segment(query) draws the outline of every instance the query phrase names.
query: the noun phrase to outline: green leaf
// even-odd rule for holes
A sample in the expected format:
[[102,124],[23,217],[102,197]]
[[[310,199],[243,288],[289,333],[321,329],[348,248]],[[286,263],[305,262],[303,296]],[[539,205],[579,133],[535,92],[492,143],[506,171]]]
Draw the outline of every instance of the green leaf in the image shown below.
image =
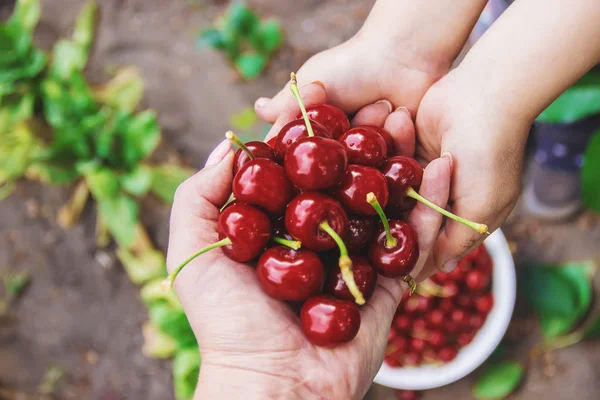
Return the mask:
[[120,142],[122,159],[125,165],[131,168],[138,164],[138,162],[145,159],[155,150],[159,143],[161,137],[160,132],[160,128],[157,121],[156,114],[152,111],[145,111],[132,116],[128,119],[123,131],[120,135],[121,143]]
[[97,201],[115,199],[121,195],[118,178],[114,172],[107,168],[100,166],[94,162],[90,162],[88,163],[79,163],[76,167],[79,173],[83,174],[85,177],[90,190]]
[[149,310],[150,320],[164,332],[175,339],[181,348],[188,348],[197,346],[196,340],[185,313],[181,310],[172,308],[169,304],[162,303],[156,303],[151,305]]
[[152,304],[160,301],[164,301],[168,303],[172,308],[183,311],[183,308],[177,296],[173,290],[163,291],[162,286],[163,279],[157,279],[148,282],[141,288],[140,295],[143,302],[148,306]]
[[80,47],[84,49],[88,52],[93,42],[98,12],[98,4],[94,1],[88,1],[82,9],[76,19],[73,34],[73,41]]
[[150,322],[148,322],[143,325],[142,330],[144,341],[142,349],[143,354],[149,357],[162,359],[163,358],[168,358],[174,355],[178,349],[178,344],[173,338],[163,332],[155,325]]
[[538,116],[537,120],[542,122],[551,123],[570,123],[600,113],[600,74],[596,71],[591,71],[567,90]]
[[152,181],[151,192],[167,204],[172,204],[177,187],[186,179],[192,175],[194,171],[190,169],[174,165],[163,164],[151,167],[152,175]]
[[152,184],[152,171],[149,166],[140,165],[132,171],[126,174],[121,177],[121,184],[124,190],[131,194],[135,196],[142,196],[147,193],[150,188]]
[[535,310],[542,328],[545,338],[550,339],[566,333],[583,317],[589,308],[591,302],[592,290],[587,266],[573,264],[559,267],[534,267],[524,268],[521,288]]
[[581,174],[582,197],[586,206],[598,213],[600,213],[600,129],[593,134],[585,152]]
[[13,14],[8,22],[9,25],[18,25],[23,31],[32,33],[39,20],[40,14],[40,5],[38,0],[17,0]]
[[246,130],[251,128],[259,122],[259,119],[253,107],[249,106],[238,112],[230,116],[229,123],[233,129],[241,131]]
[[120,194],[112,198],[96,198],[98,207],[98,211],[105,222],[110,233],[118,244],[126,248],[132,245],[135,237],[138,212],[138,207],[135,201],[123,194]]
[[158,278],[164,278],[166,274],[165,257],[160,251],[154,249],[146,251],[137,255],[123,247],[119,247],[116,254],[124,268],[130,279],[135,284],[142,284]]
[[222,32],[214,28],[208,28],[201,32],[198,38],[197,43],[198,47],[208,46],[215,49],[221,50],[225,50],[227,45],[226,40]]
[[258,77],[262,71],[266,64],[267,60],[265,55],[253,52],[247,52],[242,54],[235,60],[235,64],[237,71],[241,74],[244,79],[249,80]]
[[14,299],[20,296],[24,290],[31,280],[31,276],[28,272],[24,271],[19,273],[9,274],[8,273],[3,275],[3,279],[5,290],[7,294],[10,299]]
[[103,85],[92,88],[93,94],[97,101],[108,105],[113,108],[127,112],[133,112],[137,107],[142,99],[144,86],[142,78],[138,69],[134,67],[127,67],[118,70],[113,79]]
[[42,145],[39,140],[34,134],[30,126],[25,123],[21,123],[6,131],[0,131],[0,186],[6,182],[16,180],[23,176],[26,170],[31,164],[43,151]]
[[594,338],[600,337],[600,314],[597,314],[595,320],[585,332],[585,337],[589,337]]
[[253,32],[251,39],[256,49],[262,52],[272,53],[279,49],[283,43],[283,32],[278,21],[272,20],[263,22],[260,26],[260,28]]
[[193,398],[198,381],[200,369],[201,361],[199,350],[197,348],[178,352],[175,356],[173,362],[173,376],[175,393],[177,400],[188,400]]
[[15,190],[16,189],[16,185],[14,181],[6,181],[8,182],[0,183],[0,200],[3,200],[10,196]]
[[495,364],[491,364],[486,367],[479,378],[474,388],[473,393],[476,398],[481,399],[503,399],[512,393],[523,379],[524,373],[523,367],[519,364],[515,362],[502,362]]
[[227,12],[225,25],[227,30],[239,35],[247,35],[256,29],[260,22],[258,16],[243,3],[241,2],[236,2],[231,4]]
[[43,162],[36,162],[29,166],[25,172],[26,177],[31,180],[36,180],[46,184],[57,185],[65,185],[71,183],[76,180],[79,176],[78,172],[73,168],[66,165],[45,161]]
[[53,51],[51,73],[54,77],[63,80],[68,80],[71,75],[76,71],[83,71],[86,64],[88,55],[86,50],[72,41],[60,40],[55,45]]

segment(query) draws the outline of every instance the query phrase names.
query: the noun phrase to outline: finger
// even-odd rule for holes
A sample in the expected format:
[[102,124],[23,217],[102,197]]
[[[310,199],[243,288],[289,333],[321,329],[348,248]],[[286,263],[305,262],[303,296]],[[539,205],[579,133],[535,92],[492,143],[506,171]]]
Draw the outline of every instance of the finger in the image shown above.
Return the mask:
[[254,105],[255,111],[260,118],[269,123],[274,123],[277,119],[280,113],[283,106],[286,102],[287,98],[286,96],[290,93],[289,82],[287,82],[283,89],[278,92],[273,98],[262,97],[256,100]]
[[415,152],[415,127],[409,111],[404,107],[400,107],[389,115],[385,122],[384,127],[391,134],[394,141],[395,153],[398,155],[413,157]]
[[383,99],[385,100],[380,100],[375,103],[368,105],[358,111],[352,122],[353,127],[364,125],[374,125],[379,127],[383,127],[384,123],[392,111],[393,107],[390,101]]
[[[278,106],[278,115],[265,140],[267,140],[276,135],[285,124],[295,119],[300,112],[300,108],[295,98],[287,85],[287,93],[281,92],[270,103],[276,102],[282,106]],[[327,97],[325,88],[321,82],[314,82],[300,88],[299,91],[305,106],[306,107],[327,102],[326,101]]]
[[[170,272],[190,255],[209,244],[217,241],[216,224],[219,214],[219,208],[227,201],[231,190],[233,161],[234,154],[228,141],[225,141],[215,149],[209,158],[209,165],[182,183],[176,190],[170,218],[169,244],[167,256],[167,267]],[[209,257],[219,250],[215,250],[204,255]],[[187,270],[194,268],[187,267],[181,273],[185,274]],[[193,261],[197,262],[202,256]]]
[[[419,248],[419,259],[415,268],[411,274],[414,277],[418,276],[430,255],[439,233],[443,217],[440,213],[417,201],[417,204],[410,214],[408,220],[410,224],[417,232]],[[425,168],[422,183],[420,187],[419,193],[424,197],[440,207],[445,207],[448,201],[449,195],[452,165],[451,156],[447,153],[442,157],[434,160]]]

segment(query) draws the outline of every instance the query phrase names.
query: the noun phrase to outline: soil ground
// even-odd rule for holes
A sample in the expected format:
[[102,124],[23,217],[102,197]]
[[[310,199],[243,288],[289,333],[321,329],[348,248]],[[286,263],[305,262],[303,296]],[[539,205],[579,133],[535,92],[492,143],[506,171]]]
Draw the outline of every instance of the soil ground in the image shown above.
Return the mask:
[[[32,183],[20,183],[17,192],[0,204],[0,272],[27,270],[35,276],[25,294],[14,306],[12,319],[0,324],[0,399],[37,398],[16,396],[35,392],[47,368],[55,365],[63,367],[67,373],[53,394],[56,399],[155,400],[172,398],[170,362],[143,357],[141,327],[146,318],[145,309],[139,299],[138,290],[130,281],[111,253],[94,249],[94,208],[89,205],[82,223],[65,232],[55,222],[57,212],[69,195],[69,189],[46,187]],[[258,0],[250,2],[264,15],[275,16],[282,21],[288,35],[288,43],[263,77],[250,84],[237,83],[220,55],[194,47],[195,36],[221,10],[223,2],[171,0],[100,0],[102,14],[97,42],[88,73],[92,80],[102,80],[108,67],[132,63],[142,70],[146,84],[145,105],[157,109],[167,143],[176,149],[190,165],[200,168],[227,128],[230,115],[252,104],[257,97],[273,95],[287,79],[289,71],[297,69],[311,54],[341,42],[353,34],[366,16],[372,1],[346,0],[332,1],[308,0],[289,2]],[[504,229],[515,245],[517,262],[554,261],[599,257],[600,225],[596,217],[586,214],[568,224],[544,224],[525,217],[517,209]],[[527,379],[514,399],[596,399],[600,389],[600,342],[588,342],[558,352],[544,363],[554,365],[554,374],[544,373],[549,365],[533,364]],[[39,43],[47,45],[68,32],[83,0],[42,0],[43,14],[39,29]],[[156,242],[164,249],[166,244],[168,208],[148,199],[144,205],[143,218]],[[530,344],[524,338],[532,330],[531,317],[519,306],[506,340],[514,344],[514,357],[523,357],[521,349]],[[457,383],[425,393],[424,399],[468,398],[475,378],[473,374]],[[394,391],[375,386],[366,397],[373,400],[394,399]],[[2,1],[0,11],[5,15],[11,4]]]

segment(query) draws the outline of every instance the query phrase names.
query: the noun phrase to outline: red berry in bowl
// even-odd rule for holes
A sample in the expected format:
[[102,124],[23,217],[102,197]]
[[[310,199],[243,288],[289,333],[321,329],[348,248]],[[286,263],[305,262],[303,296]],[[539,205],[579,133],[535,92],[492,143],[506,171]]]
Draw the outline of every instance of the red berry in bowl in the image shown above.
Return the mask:
[[292,187],[283,167],[279,165],[274,161],[263,158],[256,158],[242,166],[239,171],[233,179],[232,190],[235,198],[239,202],[257,206],[272,214],[279,214],[283,213],[292,197]]
[[411,328],[411,320],[409,316],[404,314],[399,314],[394,317],[393,322],[393,327],[400,332],[408,332]]
[[385,208],[388,200],[388,192],[387,183],[384,176],[377,169],[359,165],[349,165],[347,169],[344,177],[340,184],[333,190],[333,194],[340,202],[349,213],[367,216],[376,216],[377,212],[373,208],[366,200],[367,194],[373,193],[380,203],[382,208]]
[[426,340],[430,345],[433,349],[438,349],[442,347],[446,344],[447,338],[446,334],[445,334],[440,330],[432,330],[428,332]]
[[376,168],[383,162],[387,154],[387,147],[384,139],[379,133],[369,126],[361,126],[349,130],[337,139],[344,147],[348,155],[349,163],[362,165]]
[[387,365],[394,368],[401,367],[402,365],[399,360],[398,360],[391,356],[385,356],[384,361]]
[[493,307],[494,303],[494,301],[493,297],[491,293],[487,293],[477,297],[475,300],[475,308],[481,313],[485,315],[486,315],[490,312]]
[[435,328],[439,328],[443,327],[445,322],[447,318],[445,312],[440,309],[434,309],[429,312],[426,317],[427,322],[429,326]]
[[414,337],[410,339],[409,344],[409,349],[416,353],[422,354],[423,352],[426,348],[427,347],[427,343],[422,339]]
[[458,350],[454,347],[453,347],[448,346],[441,349],[438,354],[438,358],[442,361],[445,362],[449,362],[455,359],[458,353]]
[[466,346],[471,343],[474,338],[475,334],[468,332],[463,332],[459,334],[458,334],[456,338],[456,342],[462,347]]
[[487,288],[490,282],[490,277],[477,269],[473,269],[466,274],[465,281],[465,285],[470,291],[475,292],[480,292]]
[[[306,108],[307,115],[310,120],[320,123],[327,129],[335,140],[350,128],[350,122],[344,112],[337,107],[327,104],[321,104],[312,106]],[[298,113],[297,118],[302,118],[302,113]]]
[[463,310],[461,309],[453,309],[450,315],[450,320],[457,325],[459,329],[465,328],[468,326],[469,322],[469,317],[467,313]]
[[[370,298],[374,292],[377,280],[377,275],[375,271],[371,266],[366,258],[355,255],[351,255],[352,266],[352,270],[356,284],[366,300]],[[330,267],[325,283],[323,291],[339,299],[353,301],[354,297],[348,288],[343,278],[339,265],[336,264]]]
[[348,160],[346,152],[343,146],[335,140],[326,138],[313,136],[313,137],[302,138],[296,142],[290,145],[285,155],[284,165],[287,175],[292,183],[302,190],[309,191],[314,191],[326,189],[338,184],[344,179]]
[[485,323],[485,319],[482,315],[478,314],[473,314],[469,316],[469,326],[472,330],[476,331],[480,329],[483,325]]
[[445,312],[450,312],[455,308],[452,298],[441,298],[439,302],[439,308]]
[[283,246],[277,246],[264,251],[258,261],[256,271],[259,283],[265,292],[275,299],[286,301],[303,301],[319,292],[323,283],[325,274],[323,265],[316,253],[305,249],[296,250]]
[[418,319],[414,319],[412,325],[414,331],[424,331],[427,327],[427,323],[425,319],[423,318],[416,318]]
[[457,306],[463,309],[470,309],[472,308],[474,304],[474,300],[473,299],[470,295],[465,294],[461,294],[456,297],[456,302]]
[[326,346],[335,345],[347,342],[353,339],[359,331],[361,319],[358,306],[352,302],[340,300],[327,296],[319,295],[308,299],[301,308],[300,317],[301,324],[305,335],[312,344],[320,346]]

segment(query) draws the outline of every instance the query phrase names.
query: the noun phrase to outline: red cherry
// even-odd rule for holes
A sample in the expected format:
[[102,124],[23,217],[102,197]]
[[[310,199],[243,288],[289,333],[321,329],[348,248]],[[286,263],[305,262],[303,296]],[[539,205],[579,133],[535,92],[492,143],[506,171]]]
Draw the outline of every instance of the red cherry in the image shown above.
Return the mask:
[[472,330],[477,331],[482,327],[485,322],[485,318],[482,316],[478,314],[474,314],[469,317],[469,326]]
[[490,277],[477,269],[473,269],[466,274],[465,281],[465,285],[470,291],[475,292],[480,292],[484,290],[489,285],[490,281]]
[[265,214],[254,207],[242,204],[236,204],[226,208],[219,216],[217,226],[218,236],[220,240],[229,238],[232,243],[223,247],[223,252],[231,259],[238,262],[246,262],[251,260],[258,256],[265,247],[269,240],[271,232],[271,224],[268,217]]
[[235,199],[240,202],[258,206],[271,214],[282,214],[292,197],[292,187],[283,167],[279,165],[274,161],[262,158],[257,158],[242,166],[234,178],[232,188]]
[[447,280],[449,279],[449,274],[448,274],[444,272],[438,272],[430,277],[430,279],[434,282],[438,284],[442,284]]
[[464,332],[459,334],[458,334],[456,338],[456,342],[462,347],[466,346],[470,343],[471,343],[474,338],[475,334],[468,332]]
[[349,130],[337,139],[344,147],[348,155],[348,159],[351,164],[356,164],[374,167],[378,166],[385,160],[387,152],[386,142],[380,134],[371,127],[367,126],[361,126]]
[[[323,125],[329,132],[335,140],[350,128],[350,123],[345,113],[337,107],[327,104],[320,104],[312,106],[306,108],[308,118]],[[302,113],[298,113],[297,118],[302,118]]]
[[427,347],[427,343],[423,339],[417,338],[411,338],[409,342],[409,348],[413,351],[418,353],[422,353],[426,348]]
[[393,326],[400,332],[407,332],[410,330],[411,326],[411,320],[409,316],[404,314],[399,314],[401,315],[396,315],[393,320]]
[[417,392],[412,390],[398,390],[396,396],[397,400],[417,400],[419,397]]
[[392,328],[391,328],[388,335],[388,343],[392,340],[398,337],[396,331]]
[[481,313],[485,315],[486,315],[490,312],[493,307],[494,303],[494,299],[491,293],[487,293],[480,296],[475,299],[475,308]]
[[346,245],[350,253],[361,253],[366,250],[368,244],[371,240],[375,232],[376,226],[376,221],[368,217],[348,216],[349,227],[346,241]]
[[332,237],[320,229],[319,225],[322,221],[327,220],[330,226],[343,238],[346,236],[348,228],[348,219],[342,206],[335,199],[319,193],[313,192],[306,192],[299,195],[291,201],[286,210],[285,217],[285,223],[287,231],[295,238],[301,241],[304,247],[316,251],[324,251],[332,249],[336,247],[336,243]]
[[[375,271],[371,266],[366,258],[355,255],[351,255],[353,273],[356,284],[366,300],[372,296],[377,282],[377,275]],[[339,265],[337,263],[331,266],[324,286],[324,292],[342,300],[354,301],[354,297],[349,290],[343,279]]]
[[[275,154],[273,149],[266,143],[258,141],[253,141],[245,143],[245,145],[249,151],[253,154],[255,158],[264,158],[268,159],[275,160]],[[234,176],[236,175],[240,168],[251,160],[250,156],[248,155],[246,151],[240,148],[235,152],[233,171]]]
[[399,352],[403,353],[408,350],[409,344],[409,340],[405,337],[400,336],[393,339],[390,344],[392,345],[395,350],[395,352]]
[[310,137],[302,138],[290,145],[285,155],[284,165],[287,175],[292,183],[303,190],[313,191],[326,189],[340,183],[344,177],[348,161],[347,155],[343,146],[338,142],[332,139],[314,136]]
[[459,287],[457,283],[453,281],[446,281],[441,285],[442,289],[442,293],[444,297],[453,297],[457,295],[459,291]]
[[458,295],[456,299],[456,303],[460,308],[465,309],[471,309],[473,306],[474,302],[473,298],[469,295],[465,294],[460,294],[462,295]]
[[403,156],[395,156],[389,158],[380,166],[380,170],[386,178],[389,190],[389,203],[394,205],[395,212],[406,212],[411,210],[416,204],[416,200],[406,196],[406,191],[411,187],[417,191],[422,181],[423,173],[423,169],[415,159]]
[[266,250],[259,258],[256,271],[259,282],[265,292],[275,299],[286,301],[303,301],[319,292],[323,283],[325,274],[323,265],[316,253],[305,249],[296,250],[283,246],[278,246]]
[[438,358],[442,361],[444,362],[448,362],[452,361],[456,357],[458,353],[457,349],[453,347],[448,346],[441,349],[438,354]]
[[407,365],[408,366],[416,366],[420,364],[422,360],[421,352],[411,351],[407,353],[406,353],[402,360],[403,364]]
[[397,360],[391,356],[385,356],[384,361],[388,366],[395,368],[400,367],[401,365],[400,361]]
[[277,136],[274,136],[272,137],[266,142],[270,147],[274,149],[276,140],[277,140]]
[[434,349],[438,349],[442,347],[446,344],[446,335],[440,330],[432,330],[428,332],[426,340]]
[[402,277],[410,274],[417,262],[419,255],[419,251],[416,232],[408,223],[398,220],[389,220],[390,232],[397,242],[396,246],[388,248],[386,242],[386,231],[381,227],[376,234],[369,248],[369,258],[371,263],[378,273],[384,276],[393,278]]
[[452,298],[441,298],[439,304],[439,308],[445,312],[451,312],[454,308],[454,306]]
[[349,165],[344,178],[338,187],[334,188],[334,195],[350,213],[368,216],[374,216],[378,214],[373,207],[365,200],[368,193],[374,193],[383,208],[388,203],[388,191],[386,179],[377,169],[359,165]]
[[428,313],[426,317],[428,324],[430,327],[439,328],[443,327],[446,320],[446,316],[445,312],[440,309],[435,309]]
[[465,274],[463,270],[459,268],[455,268],[453,271],[448,274],[448,278],[457,282],[460,282],[464,280],[464,276]]
[[433,298],[428,296],[419,295],[417,296],[418,302],[418,306],[417,311],[421,313],[425,313],[432,309],[433,305]]
[[404,304],[404,311],[409,314],[414,314],[418,313],[419,307],[419,298],[416,296],[410,296]]
[[391,157],[395,155],[396,154],[394,141],[391,135],[388,131],[383,128],[377,126],[371,125],[367,125],[379,133],[383,138],[386,143],[387,155],[387,157]]
[[[304,120],[300,118],[287,123],[280,131],[276,137],[275,146],[274,146],[276,157],[282,162],[289,147],[301,138],[310,137],[306,126]],[[331,138],[331,135],[324,126],[314,121],[311,121],[311,126],[313,130],[314,136],[318,136],[327,138]]]
[[319,295],[308,299],[301,308],[300,319],[304,333],[308,340],[315,345],[322,346],[334,345],[350,341],[356,336],[359,330],[361,321],[360,312],[358,306],[352,302],[340,300],[327,296]]
[[412,326],[413,326],[413,330],[418,331],[424,331],[427,327],[427,323],[425,319],[423,318],[419,318],[414,320]]
[[459,329],[464,328],[469,325],[469,317],[467,313],[463,310],[461,309],[454,309],[450,314],[450,318],[452,322],[453,322],[457,325]]

